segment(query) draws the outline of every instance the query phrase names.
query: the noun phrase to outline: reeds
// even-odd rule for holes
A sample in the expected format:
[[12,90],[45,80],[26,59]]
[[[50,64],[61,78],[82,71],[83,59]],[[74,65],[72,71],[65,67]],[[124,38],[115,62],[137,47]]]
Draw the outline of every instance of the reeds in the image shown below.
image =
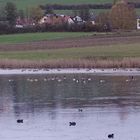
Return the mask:
[[1,59],[0,62],[0,68],[12,68],[10,69],[19,68],[53,68],[140,68],[140,58],[130,58],[114,59],[110,59],[112,58],[104,60],[100,59],[96,59],[88,60],[84,59],[72,60],[74,59],[68,60],[63,60],[65,59],[57,60],[36,60],[38,61],[32,60],[19,60]]

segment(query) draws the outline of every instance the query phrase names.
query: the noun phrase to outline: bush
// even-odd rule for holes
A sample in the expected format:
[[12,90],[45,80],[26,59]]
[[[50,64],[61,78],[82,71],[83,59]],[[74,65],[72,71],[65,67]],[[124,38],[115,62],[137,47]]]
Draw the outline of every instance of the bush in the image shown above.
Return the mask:
[[136,29],[136,13],[135,9],[133,5],[130,5],[123,1],[116,3],[112,8],[111,10],[110,17],[112,25],[113,28],[116,29],[123,29],[125,30]]

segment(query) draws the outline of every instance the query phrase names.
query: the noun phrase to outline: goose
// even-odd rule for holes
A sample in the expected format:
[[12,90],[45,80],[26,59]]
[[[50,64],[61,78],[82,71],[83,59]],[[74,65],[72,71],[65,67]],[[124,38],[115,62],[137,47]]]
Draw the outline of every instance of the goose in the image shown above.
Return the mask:
[[19,119],[18,118],[17,123],[23,123],[23,119]]
[[100,80],[100,83],[104,83],[106,81],[104,80]]
[[82,109],[78,109],[79,113],[80,112],[84,111]]
[[12,79],[7,80],[10,82],[11,82],[15,81]]
[[69,126],[75,126],[76,124],[76,122],[69,122]]
[[88,78],[88,81],[91,81],[91,78]]
[[114,134],[108,134],[108,138],[112,138],[113,139],[114,138]]

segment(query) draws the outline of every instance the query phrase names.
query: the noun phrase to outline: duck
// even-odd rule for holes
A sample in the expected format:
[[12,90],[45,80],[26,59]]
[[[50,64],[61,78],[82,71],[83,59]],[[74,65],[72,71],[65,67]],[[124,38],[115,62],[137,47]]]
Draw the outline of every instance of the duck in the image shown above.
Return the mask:
[[69,126],[75,126],[76,124],[76,122],[69,122]]
[[114,138],[114,134],[108,134],[108,138],[112,138],[113,139]]
[[17,123],[23,123],[23,119],[19,119],[18,118]]
[[80,112],[84,111],[82,109],[78,109],[79,113]]

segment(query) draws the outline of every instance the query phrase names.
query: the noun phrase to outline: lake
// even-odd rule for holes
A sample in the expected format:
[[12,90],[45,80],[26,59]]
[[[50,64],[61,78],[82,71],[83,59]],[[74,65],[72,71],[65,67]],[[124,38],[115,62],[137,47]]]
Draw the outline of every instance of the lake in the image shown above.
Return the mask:
[[[139,123],[140,115],[140,76],[118,76],[108,75],[108,76],[88,74],[64,74],[50,75],[1,75],[0,78],[0,139],[3,140],[108,140],[108,134],[114,134],[114,140],[140,140],[140,121]],[[69,122],[74,122],[77,124],[74,126],[69,126]],[[17,123],[17,119],[23,119],[23,123]]]

